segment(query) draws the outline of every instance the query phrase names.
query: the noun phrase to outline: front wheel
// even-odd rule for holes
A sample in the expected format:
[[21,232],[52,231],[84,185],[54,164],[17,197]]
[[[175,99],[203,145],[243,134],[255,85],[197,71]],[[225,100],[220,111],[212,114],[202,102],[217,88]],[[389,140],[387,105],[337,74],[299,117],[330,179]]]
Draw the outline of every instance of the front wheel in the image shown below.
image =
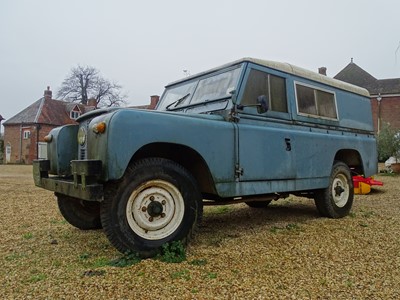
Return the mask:
[[115,188],[115,194],[105,198],[101,205],[101,219],[106,234],[111,243],[120,251],[124,253],[131,251],[137,252],[141,257],[150,257],[156,255],[163,244],[175,241],[187,242],[200,218],[202,213],[202,199],[196,183],[191,174],[181,166],[172,161],[159,158],[143,159],[127,169],[123,179]]
[[59,209],[63,217],[73,226],[83,230],[100,229],[102,228],[100,217],[100,203],[95,201],[91,201],[83,200],[79,199],[56,193],[57,200]]
[[332,169],[329,186],[327,188],[320,190],[315,193],[315,202],[317,209],[322,216],[333,218],[341,218],[348,215],[353,204],[354,192],[353,182],[350,169],[347,165],[341,162],[335,162]]

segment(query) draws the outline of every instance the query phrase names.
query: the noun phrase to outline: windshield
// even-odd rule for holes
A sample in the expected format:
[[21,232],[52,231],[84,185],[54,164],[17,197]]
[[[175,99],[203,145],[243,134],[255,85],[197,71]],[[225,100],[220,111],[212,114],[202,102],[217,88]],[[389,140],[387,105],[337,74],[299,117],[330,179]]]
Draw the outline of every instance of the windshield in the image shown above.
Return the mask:
[[163,96],[157,109],[160,110],[173,110],[182,107],[194,105],[205,102],[231,97],[230,91],[236,90],[241,68],[237,66],[236,68],[212,76],[200,78],[174,86],[167,88]]

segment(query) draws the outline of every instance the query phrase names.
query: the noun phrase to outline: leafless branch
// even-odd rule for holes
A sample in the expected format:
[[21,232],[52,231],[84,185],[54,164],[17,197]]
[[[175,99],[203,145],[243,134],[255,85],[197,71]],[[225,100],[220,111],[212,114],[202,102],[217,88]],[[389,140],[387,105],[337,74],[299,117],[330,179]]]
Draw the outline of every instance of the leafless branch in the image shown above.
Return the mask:
[[70,74],[66,77],[57,93],[57,97],[70,102],[79,102],[86,105],[89,99],[93,98],[96,99],[97,105],[99,107],[119,106],[126,103],[121,94],[121,87],[119,84],[111,82],[101,76],[98,70],[93,67],[87,66],[86,67],[78,66],[71,69]]

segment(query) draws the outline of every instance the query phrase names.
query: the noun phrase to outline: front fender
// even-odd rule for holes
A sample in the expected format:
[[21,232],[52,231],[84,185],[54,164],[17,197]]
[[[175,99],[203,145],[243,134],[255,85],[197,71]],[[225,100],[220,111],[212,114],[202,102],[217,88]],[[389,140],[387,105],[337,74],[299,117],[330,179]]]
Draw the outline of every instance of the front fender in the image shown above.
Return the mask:
[[226,182],[231,181],[234,177],[234,128],[232,123],[225,121],[221,116],[211,116],[203,115],[204,117],[198,115],[194,116],[182,114],[149,111],[127,110],[118,110],[109,121],[107,136],[108,137],[107,150],[107,157],[106,161],[108,172],[108,179],[118,179],[122,177],[133,156],[138,150],[147,145],[157,143],[180,145],[193,149],[196,152],[204,159],[210,170],[215,182]]

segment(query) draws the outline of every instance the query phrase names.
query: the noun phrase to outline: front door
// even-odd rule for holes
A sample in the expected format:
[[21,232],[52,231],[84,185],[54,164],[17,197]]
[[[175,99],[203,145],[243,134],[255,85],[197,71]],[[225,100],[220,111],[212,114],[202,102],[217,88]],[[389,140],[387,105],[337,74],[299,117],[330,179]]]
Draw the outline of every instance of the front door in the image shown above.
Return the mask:
[[270,180],[293,179],[296,177],[294,147],[294,138],[290,130],[272,126],[274,124],[267,124],[262,120],[253,120],[247,119],[242,116],[238,125],[239,141],[239,162],[238,164],[241,169],[240,181],[259,181]]
[[[293,131],[287,98],[286,79],[285,74],[273,70],[269,70],[260,66],[254,65],[249,68],[246,72],[244,80],[245,84],[243,91],[239,96],[240,102],[238,109],[238,135],[237,139],[238,143],[238,165],[237,174],[240,174],[239,181],[259,181],[270,180],[293,179],[296,177],[295,159],[295,144]],[[261,104],[260,99],[262,99],[263,106]]]

